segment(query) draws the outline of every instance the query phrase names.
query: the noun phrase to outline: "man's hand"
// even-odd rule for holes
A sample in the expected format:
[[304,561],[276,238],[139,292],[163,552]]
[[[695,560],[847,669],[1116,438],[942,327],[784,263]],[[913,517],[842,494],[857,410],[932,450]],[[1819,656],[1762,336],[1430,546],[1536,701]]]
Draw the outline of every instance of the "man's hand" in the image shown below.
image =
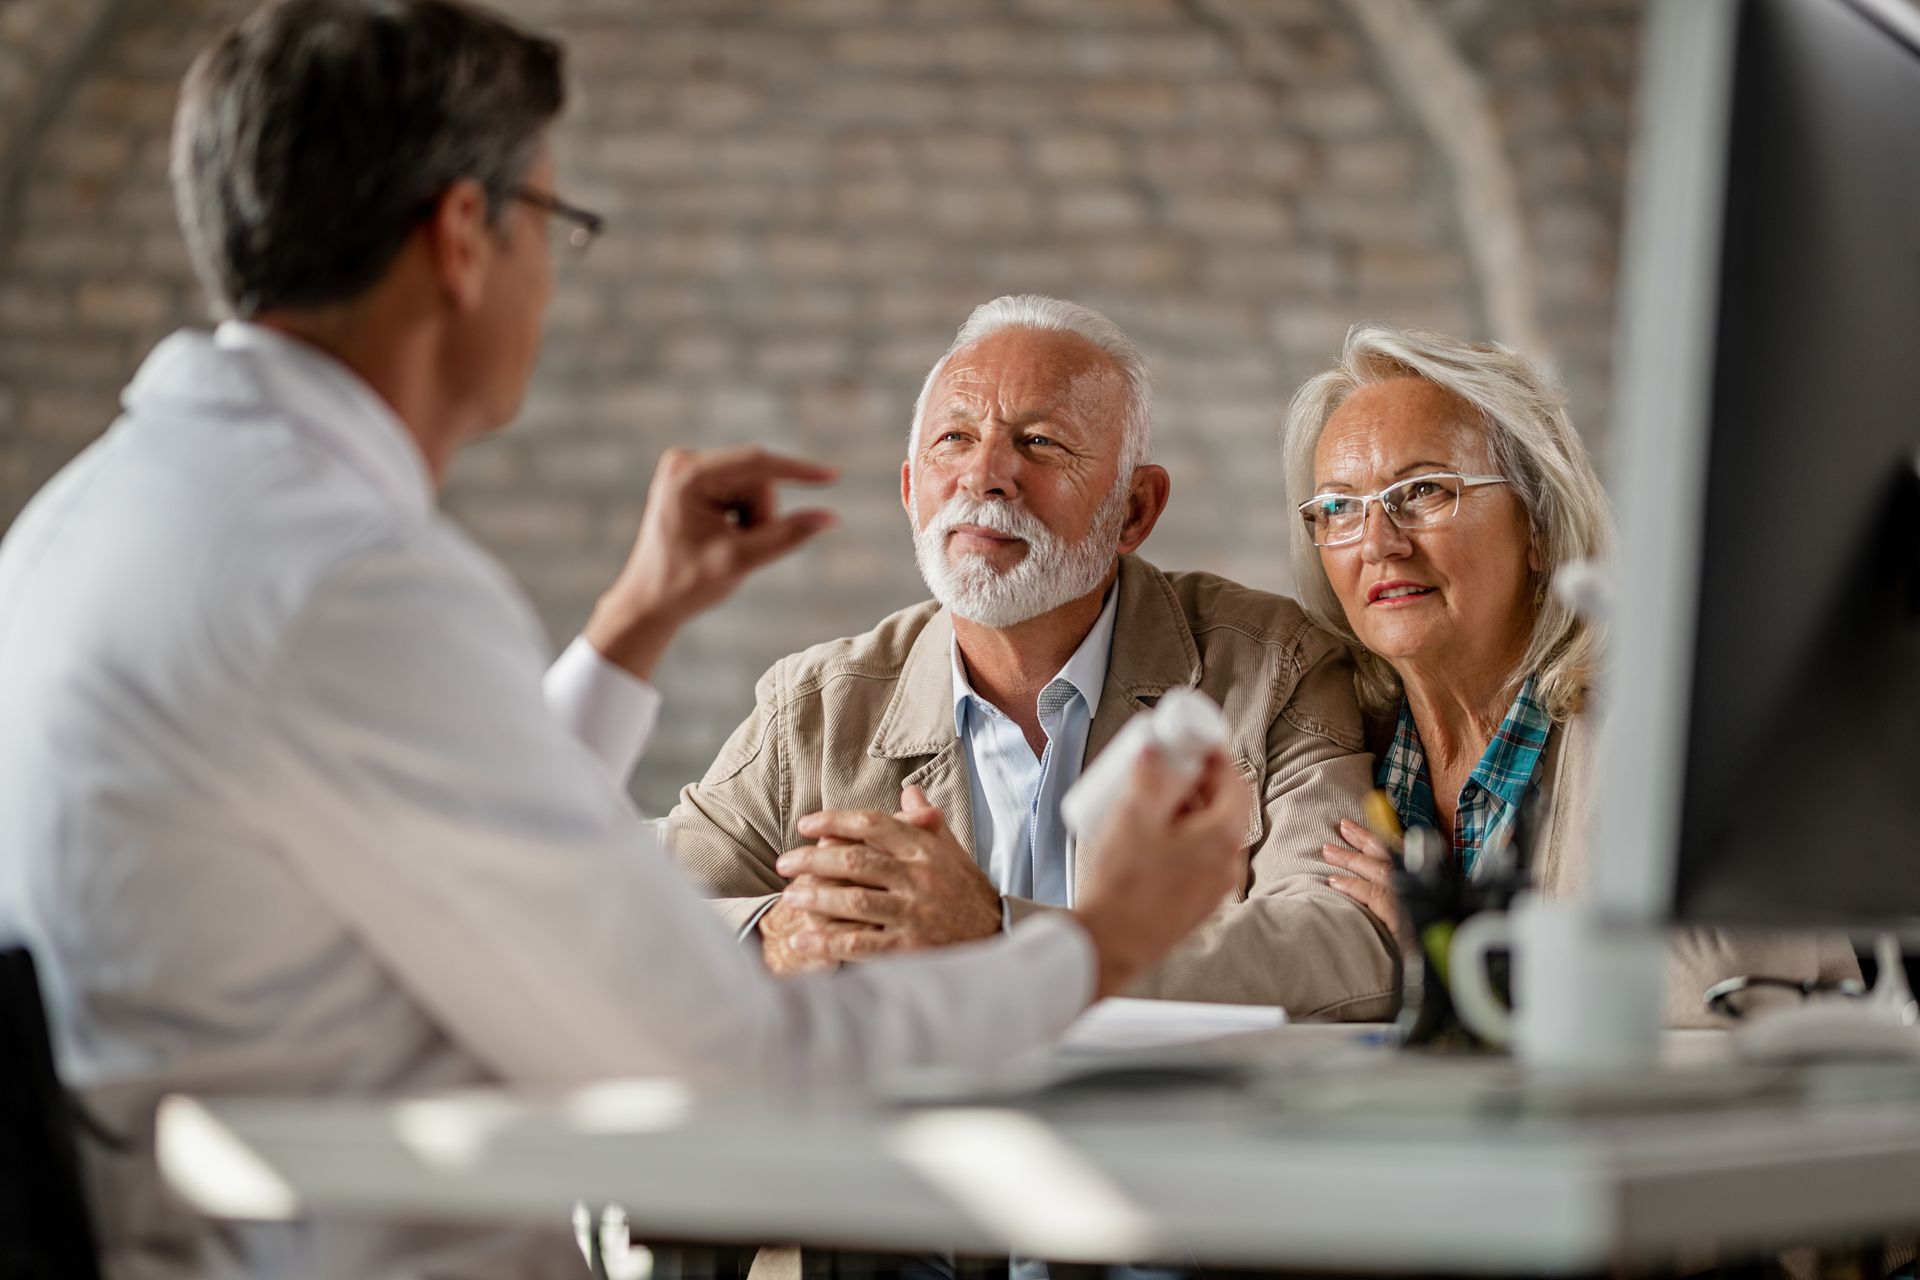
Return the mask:
[[836,478],[836,470],[750,447],[698,452],[675,448],[663,454],[652,481],[639,533],[626,565],[595,608],[583,634],[605,658],[647,679],[673,636],[687,620],[727,598],[750,572],[784,555],[836,522],[832,513],[814,508],[780,516],[776,509],[776,486],[782,482],[825,483]]
[[[760,916],[756,926],[761,937],[763,960],[769,971],[781,976],[836,969],[839,963],[833,956],[835,945],[825,940],[825,936],[844,932],[869,930],[870,926],[831,919],[794,906],[782,897]],[[810,875],[796,879],[795,884],[829,884]],[[810,939],[803,944],[797,940],[804,934]]]
[[1218,907],[1248,872],[1242,841],[1251,802],[1250,791],[1224,754],[1212,753],[1196,782],[1184,786],[1156,749],[1143,751],[1123,799],[1080,853],[1088,866],[1089,885],[1075,913],[1094,941],[1098,960],[1098,997],[1116,995],[1165,956],[1180,939]]
[[1002,924],[999,894],[951,832],[940,810],[928,803],[918,787],[903,790],[901,813],[888,815],[873,811],[827,811],[802,818],[799,831],[822,842],[792,850],[780,857],[775,869],[793,879],[773,913],[788,907],[812,919],[775,921],[777,941],[766,942],[771,967],[776,949],[804,958],[838,962],[891,952],[916,950],[984,938],[998,932]]

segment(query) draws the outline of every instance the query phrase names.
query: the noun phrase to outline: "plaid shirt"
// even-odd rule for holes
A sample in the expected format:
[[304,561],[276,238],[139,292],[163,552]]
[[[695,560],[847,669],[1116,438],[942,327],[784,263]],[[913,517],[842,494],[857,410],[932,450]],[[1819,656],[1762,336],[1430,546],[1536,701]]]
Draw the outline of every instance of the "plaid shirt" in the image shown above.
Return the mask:
[[[1535,697],[1535,677],[1529,676],[1459,794],[1452,845],[1455,858],[1463,876],[1470,876],[1483,848],[1510,829],[1538,770],[1552,725],[1551,719]],[[1395,735],[1377,769],[1376,783],[1389,794],[1404,826],[1440,827],[1424,753],[1409,705],[1403,700]]]

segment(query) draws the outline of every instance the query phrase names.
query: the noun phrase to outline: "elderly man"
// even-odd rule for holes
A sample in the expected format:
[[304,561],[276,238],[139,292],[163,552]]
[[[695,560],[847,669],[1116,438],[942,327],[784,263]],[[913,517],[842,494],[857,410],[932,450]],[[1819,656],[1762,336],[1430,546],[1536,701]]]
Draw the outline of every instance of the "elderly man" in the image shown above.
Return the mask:
[[1079,901],[1098,860],[1076,854],[1059,816],[1059,799],[1126,720],[1173,687],[1197,686],[1221,704],[1231,725],[1230,755],[1258,801],[1246,831],[1243,881],[1202,927],[1132,991],[1162,997],[1284,1004],[1296,1017],[1379,1017],[1390,1013],[1396,984],[1390,943],[1376,919],[1330,888],[1317,852],[1371,784],[1347,655],[1290,601],[1201,573],[1163,573],[1135,556],[1169,500],[1170,475],[1149,460],[1152,393],[1141,356],[1116,326],[1090,309],[1050,298],[1002,297],[977,309],[929,375],[916,406],[901,488],[921,572],[936,599],[888,617],[868,633],[782,659],[758,684],[756,708],[673,813],[675,854],[781,973],[988,936],[1033,913]]

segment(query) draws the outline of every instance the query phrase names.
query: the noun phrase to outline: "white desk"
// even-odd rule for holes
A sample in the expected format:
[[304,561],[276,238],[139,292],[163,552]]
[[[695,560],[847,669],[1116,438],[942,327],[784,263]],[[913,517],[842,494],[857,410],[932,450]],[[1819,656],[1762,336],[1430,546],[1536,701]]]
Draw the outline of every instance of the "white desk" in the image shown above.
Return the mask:
[[[173,1184],[207,1213],[237,1217],[337,1216],[557,1224],[575,1199],[624,1205],[640,1238],[1021,1254],[1091,1260],[1155,1256],[1218,1264],[1528,1274],[1587,1271],[1707,1249],[1740,1256],[1787,1244],[1854,1239],[1920,1227],[1920,1074],[1880,1072],[1826,1078],[1817,1088],[1846,1098],[1815,1105],[1680,1106],[1669,1114],[1626,1118],[1473,1119],[1464,1111],[1501,1112],[1516,1098],[1483,1069],[1399,1061],[1338,1046],[1346,1035],[1299,1027],[1283,1034],[1287,1053],[1311,1058],[1248,1087],[1051,1096],[1021,1107],[688,1108],[669,1086],[638,1086],[565,1102],[529,1103],[484,1094],[449,1102],[389,1105],[174,1100],[162,1113],[161,1156]],[[1369,1115],[1342,1107],[1341,1080],[1369,1090]],[[1700,1058],[1704,1042],[1681,1043],[1682,1054]]]

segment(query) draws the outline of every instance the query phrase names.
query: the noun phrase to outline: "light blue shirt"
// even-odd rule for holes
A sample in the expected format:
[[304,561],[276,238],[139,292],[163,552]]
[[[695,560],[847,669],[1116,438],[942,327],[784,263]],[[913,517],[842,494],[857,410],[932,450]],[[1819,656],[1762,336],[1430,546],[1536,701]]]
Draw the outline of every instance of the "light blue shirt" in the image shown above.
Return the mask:
[[1102,612],[1080,646],[1038,696],[1038,711],[1048,744],[1037,759],[1017,723],[972,690],[956,637],[951,651],[956,731],[965,750],[970,784],[976,859],[1001,893],[1062,907],[1070,905],[1069,838],[1060,815],[1060,801],[1081,774],[1090,725],[1106,679],[1117,610],[1117,584],[1108,593]]

